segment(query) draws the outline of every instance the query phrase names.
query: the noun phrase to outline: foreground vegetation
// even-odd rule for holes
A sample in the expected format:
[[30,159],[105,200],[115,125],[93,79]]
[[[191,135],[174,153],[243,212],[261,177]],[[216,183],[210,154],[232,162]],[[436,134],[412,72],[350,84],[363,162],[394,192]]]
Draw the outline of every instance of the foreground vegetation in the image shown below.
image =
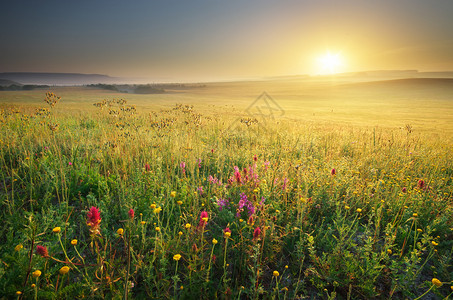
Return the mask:
[[3,106],[1,112],[0,150],[2,217],[0,252],[0,295],[6,298],[98,298],[265,299],[323,298],[356,299],[385,298],[415,298],[427,295],[440,299],[452,294],[453,211],[452,184],[453,179],[452,146],[449,136],[415,131],[409,125],[403,130],[311,123],[300,120],[255,120],[246,114],[232,117],[219,108],[211,114],[197,112],[197,106],[178,105],[146,113],[123,100],[112,99],[99,102],[83,115],[56,109],[62,105],[57,95],[48,93],[41,107],[33,111],[13,106]]

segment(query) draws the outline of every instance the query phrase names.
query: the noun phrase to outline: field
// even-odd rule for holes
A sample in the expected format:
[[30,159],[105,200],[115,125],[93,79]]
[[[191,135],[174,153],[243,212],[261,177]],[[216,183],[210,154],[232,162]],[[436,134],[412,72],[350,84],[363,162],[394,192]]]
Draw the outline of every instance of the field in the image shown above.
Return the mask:
[[54,87],[48,94],[46,90],[0,92],[0,191],[3,225],[0,232],[0,297],[6,299],[104,299],[389,299],[444,299],[453,293],[453,86],[450,80],[424,79],[386,80],[371,82],[338,78],[313,79],[289,77],[259,81],[211,83],[150,95],[126,94],[83,87]]

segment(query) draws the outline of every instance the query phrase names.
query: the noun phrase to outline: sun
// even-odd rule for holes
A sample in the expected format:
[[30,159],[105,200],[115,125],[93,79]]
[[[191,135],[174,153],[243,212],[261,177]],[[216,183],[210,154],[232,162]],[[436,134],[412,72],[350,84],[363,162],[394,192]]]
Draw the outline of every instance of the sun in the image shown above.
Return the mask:
[[343,64],[343,60],[340,54],[341,53],[335,53],[327,52],[324,54],[319,56],[317,60],[318,61],[319,69],[319,73],[324,75],[329,74],[334,74],[339,72],[340,68]]

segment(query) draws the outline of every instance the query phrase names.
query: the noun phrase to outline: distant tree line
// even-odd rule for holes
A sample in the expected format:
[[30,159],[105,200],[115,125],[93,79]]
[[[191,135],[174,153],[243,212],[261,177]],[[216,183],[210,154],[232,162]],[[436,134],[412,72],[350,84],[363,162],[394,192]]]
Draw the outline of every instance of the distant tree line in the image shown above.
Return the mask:
[[50,87],[47,85],[22,85],[12,84],[8,86],[0,86],[0,91],[27,91],[37,89],[45,89]]

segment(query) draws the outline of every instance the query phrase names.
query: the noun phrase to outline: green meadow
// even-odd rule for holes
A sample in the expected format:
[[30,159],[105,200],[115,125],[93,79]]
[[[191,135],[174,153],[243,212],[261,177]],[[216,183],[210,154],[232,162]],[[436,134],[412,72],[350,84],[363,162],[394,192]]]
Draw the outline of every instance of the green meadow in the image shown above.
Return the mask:
[[129,94],[84,87],[56,87],[46,90],[0,92],[0,191],[2,222],[0,229],[0,298],[5,299],[425,299],[446,299],[453,291],[453,87],[449,80],[425,79],[389,80],[370,82],[359,79],[286,77],[259,81],[208,83],[167,90],[162,94]]

